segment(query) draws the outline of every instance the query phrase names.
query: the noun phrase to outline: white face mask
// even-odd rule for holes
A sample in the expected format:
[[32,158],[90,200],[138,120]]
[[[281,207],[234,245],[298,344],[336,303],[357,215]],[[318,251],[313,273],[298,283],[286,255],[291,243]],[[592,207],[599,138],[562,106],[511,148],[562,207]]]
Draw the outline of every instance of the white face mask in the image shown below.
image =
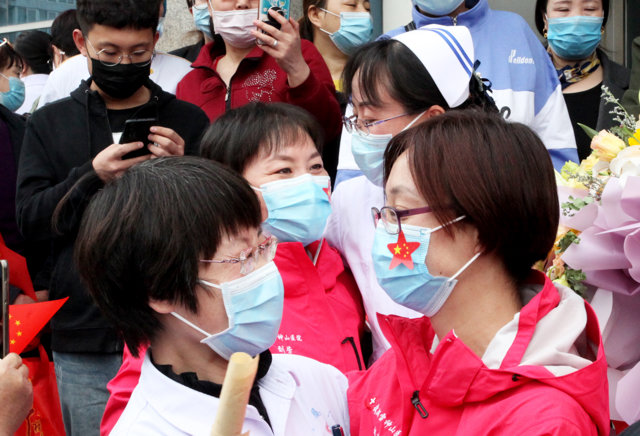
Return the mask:
[[258,17],[258,9],[248,9],[246,10],[214,11],[212,19],[215,33],[221,35],[224,41],[234,47],[241,48],[248,48],[255,44],[256,39],[250,32],[257,29],[253,23]]

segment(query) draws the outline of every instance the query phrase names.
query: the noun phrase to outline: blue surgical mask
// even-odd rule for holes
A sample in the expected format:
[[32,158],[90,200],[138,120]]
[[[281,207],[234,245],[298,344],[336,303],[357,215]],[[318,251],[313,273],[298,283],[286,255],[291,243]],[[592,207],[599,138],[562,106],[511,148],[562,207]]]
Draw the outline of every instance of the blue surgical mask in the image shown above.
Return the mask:
[[412,0],[414,5],[418,7],[422,11],[435,16],[444,16],[448,15],[454,11],[462,4],[464,0]]
[[221,289],[225,309],[229,322],[229,327],[223,331],[212,335],[175,312],[170,313],[186,324],[203,334],[205,338],[201,341],[228,361],[234,352],[244,352],[252,356],[256,356],[271,347],[275,341],[280,325],[282,316],[284,299],[284,286],[278,270],[273,261],[238,279],[218,285],[203,280],[199,282],[207,286]]
[[210,15],[208,6],[206,4],[202,5],[195,5],[192,7],[192,11],[195,25],[198,30],[203,32],[209,39],[213,39],[213,36],[211,32],[210,21]]
[[160,17],[158,22],[157,29],[158,36],[159,38],[163,36],[164,30],[164,25],[165,17],[163,16],[164,17]]
[[268,218],[262,225],[262,230],[276,237],[280,242],[300,242],[305,246],[321,238],[328,218],[331,212],[331,207],[329,199],[330,180],[329,176],[313,176],[308,173],[298,177],[266,183],[254,189],[261,192],[268,211]]
[[331,40],[340,51],[347,55],[353,54],[357,48],[370,41],[373,33],[373,23],[369,12],[341,12],[340,15],[322,8],[319,8],[323,11],[340,18],[340,27],[338,31],[331,33],[321,28],[319,30],[329,35]]
[[601,40],[603,20],[603,17],[582,16],[570,16],[572,17],[548,18],[548,29],[547,38],[553,52],[563,59],[572,61],[586,59],[594,52]]
[[[372,251],[373,264],[378,281],[381,286],[394,302],[430,317],[436,314],[446,301],[457,283],[456,278],[474,261],[482,254],[478,253],[455,273],[452,277],[434,276],[430,273],[425,263],[429,247],[430,239],[432,233],[445,227],[427,228],[405,224],[401,225],[406,242],[420,243],[414,251],[408,250],[406,244],[399,243],[399,235],[389,234],[380,221],[376,229]],[[397,255],[411,258],[411,269],[403,262],[391,269],[393,257],[392,251],[398,250]],[[462,220],[464,215],[446,224],[447,225]]]
[[0,76],[6,78],[9,82],[10,89],[6,92],[0,93],[0,104],[4,105],[8,109],[13,112],[20,108],[24,102],[25,98],[25,87],[24,83],[19,79],[15,77],[8,77],[1,73],[0,72]]
[[[387,146],[393,136],[390,134],[374,134],[364,135],[358,130],[354,128],[351,138],[351,148],[354,159],[359,168],[368,179],[375,185],[381,187],[383,186],[383,175],[384,153]],[[402,131],[409,129],[424,113],[423,111],[409,123]]]

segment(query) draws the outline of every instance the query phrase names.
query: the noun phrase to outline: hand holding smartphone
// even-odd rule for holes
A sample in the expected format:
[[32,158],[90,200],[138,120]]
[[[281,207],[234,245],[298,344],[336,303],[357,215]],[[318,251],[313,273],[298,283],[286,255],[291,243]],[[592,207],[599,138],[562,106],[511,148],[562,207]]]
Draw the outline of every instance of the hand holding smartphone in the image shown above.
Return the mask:
[[119,143],[122,144],[134,142],[141,142],[146,145],[139,149],[130,152],[121,157],[124,160],[140,156],[151,154],[147,144],[149,143],[148,137],[150,133],[150,128],[155,125],[157,125],[157,120],[154,118],[142,118],[140,119],[131,119],[126,121],[125,124],[124,130],[120,139]]
[[290,0],[260,0],[260,9],[259,20],[264,22],[276,28],[276,29],[280,29],[280,23],[273,19],[268,13],[269,9],[273,9],[284,17],[288,20],[290,15]]

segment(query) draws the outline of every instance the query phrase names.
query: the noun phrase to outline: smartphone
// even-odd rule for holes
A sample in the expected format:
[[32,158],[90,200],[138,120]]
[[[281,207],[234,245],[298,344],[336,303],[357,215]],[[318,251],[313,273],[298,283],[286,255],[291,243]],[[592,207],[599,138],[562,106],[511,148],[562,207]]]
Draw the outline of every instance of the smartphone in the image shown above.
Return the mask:
[[151,153],[148,148],[149,141],[148,138],[152,126],[157,125],[157,119],[153,118],[143,118],[139,119],[130,119],[125,122],[125,127],[119,142],[121,144],[133,142],[142,142],[146,145],[143,148],[132,151],[122,156],[123,160],[146,155]]
[[288,20],[290,15],[290,0],[260,0],[260,9],[259,20],[264,22],[278,29],[281,27],[279,23],[268,14],[268,9],[273,9],[275,10]]

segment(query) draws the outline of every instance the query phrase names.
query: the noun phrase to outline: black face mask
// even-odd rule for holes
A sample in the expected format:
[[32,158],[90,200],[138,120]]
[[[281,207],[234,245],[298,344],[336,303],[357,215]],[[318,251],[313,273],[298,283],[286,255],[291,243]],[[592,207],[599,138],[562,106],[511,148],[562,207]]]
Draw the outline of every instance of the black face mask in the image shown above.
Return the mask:
[[98,59],[90,58],[92,65],[92,79],[101,90],[115,99],[126,99],[132,95],[145,84],[149,77],[151,68],[150,63],[146,65],[139,63],[120,64],[113,66],[104,66]]

